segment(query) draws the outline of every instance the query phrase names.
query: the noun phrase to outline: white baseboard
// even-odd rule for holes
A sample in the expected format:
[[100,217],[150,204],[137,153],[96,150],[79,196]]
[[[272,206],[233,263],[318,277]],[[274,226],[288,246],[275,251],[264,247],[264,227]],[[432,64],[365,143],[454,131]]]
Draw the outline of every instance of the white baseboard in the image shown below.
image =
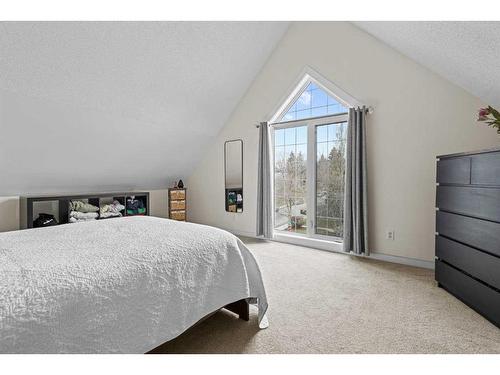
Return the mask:
[[418,259],[406,257],[396,256],[378,253],[373,253],[368,257],[370,258],[378,260],[406,265],[422,268],[431,269],[433,270],[435,267],[435,263],[432,261]]
[[[337,246],[332,246],[332,243],[327,241],[306,239],[298,236],[292,236],[280,235],[274,237],[273,241],[280,242],[302,246],[330,252],[340,253],[345,255],[358,256],[353,254],[349,254],[342,251],[340,244]],[[390,255],[376,252],[372,252],[368,258],[388,262],[428,269],[434,269],[435,263],[430,261],[407,257]],[[260,239],[255,234],[251,232],[232,230],[227,230],[237,236],[242,236]]]

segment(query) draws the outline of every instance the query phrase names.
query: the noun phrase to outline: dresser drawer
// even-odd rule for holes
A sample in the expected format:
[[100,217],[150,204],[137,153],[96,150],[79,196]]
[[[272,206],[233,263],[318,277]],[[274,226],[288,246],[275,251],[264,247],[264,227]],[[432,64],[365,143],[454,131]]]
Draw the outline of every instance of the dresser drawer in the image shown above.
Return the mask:
[[500,186],[500,152],[493,152],[480,155],[473,155],[471,162],[471,183],[476,184],[491,185]]
[[170,216],[170,218],[174,220],[185,221],[186,219],[186,211],[184,210],[180,210],[182,211],[171,211]]
[[436,216],[436,229],[439,234],[463,243],[491,253],[500,257],[500,224],[498,223],[473,218],[441,211],[437,211]]
[[482,314],[496,325],[500,325],[500,293],[438,260],[436,262],[436,280],[448,291],[478,312]]
[[437,235],[436,240],[436,255],[439,259],[443,260],[473,276],[500,290],[500,258],[483,252]]
[[437,183],[463,184],[470,184],[470,168],[471,164],[470,157],[462,157],[458,158],[440,159],[437,163]]
[[170,203],[171,209],[174,210],[185,210],[186,206],[185,200],[171,200]]
[[445,186],[438,186],[436,203],[439,209],[464,214],[495,221],[500,222],[500,188],[481,188],[467,187]]

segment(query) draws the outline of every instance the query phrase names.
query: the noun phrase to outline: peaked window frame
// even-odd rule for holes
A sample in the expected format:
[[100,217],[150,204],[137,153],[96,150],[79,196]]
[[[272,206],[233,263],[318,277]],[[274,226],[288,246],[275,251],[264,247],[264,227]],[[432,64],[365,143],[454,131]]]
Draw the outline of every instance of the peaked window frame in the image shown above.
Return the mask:
[[[323,247],[328,250],[334,250],[341,251],[341,246],[343,238],[324,235],[316,234],[316,157],[317,157],[316,132],[317,127],[323,125],[348,122],[348,113],[328,114],[324,116],[319,116],[293,120],[282,121],[283,118],[308,87],[312,83],[334,99],[348,110],[348,108],[360,105],[358,101],[346,93],[335,85],[312,70],[308,69],[307,72],[298,83],[271,118],[270,122],[273,150],[273,156],[275,151],[275,130],[303,126],[307,126],[307,191],[306,198],[308,215],[307,213],[307,234],[286,233],[275,229],[275,223],[274,206],[273,209],[273,237],[278,240],[282,240],[286,242],[309,245],[313,242],[316,247]],[[275,183],[274,162],[273,163],[273,190],[274,190]],[[276,197],[274,191],[273,192],[273,206]],[[334,243],[334,249],[330,248]]]
[[360,106],[364,105],[341,88],[311,68],[306,66],[302,71],[295,83],[290,88],[287,92],[287,95],[280,101],[280,105],[274,109],[268,117],[270,124],[280,123],[281,118],[285,115],[306,89],[311,82],[319,87],[345,107],[347,108]]

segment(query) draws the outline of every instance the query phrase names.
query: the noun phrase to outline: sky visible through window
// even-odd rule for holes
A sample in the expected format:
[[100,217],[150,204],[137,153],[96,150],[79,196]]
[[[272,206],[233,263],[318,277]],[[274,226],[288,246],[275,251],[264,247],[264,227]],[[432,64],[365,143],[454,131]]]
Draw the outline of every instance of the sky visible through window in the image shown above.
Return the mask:
[[303,119],[322,116],[339,114],[348,112],[345,107],[312,82],[310,82],[306,89],[282,118],[281,121],[290,121]]

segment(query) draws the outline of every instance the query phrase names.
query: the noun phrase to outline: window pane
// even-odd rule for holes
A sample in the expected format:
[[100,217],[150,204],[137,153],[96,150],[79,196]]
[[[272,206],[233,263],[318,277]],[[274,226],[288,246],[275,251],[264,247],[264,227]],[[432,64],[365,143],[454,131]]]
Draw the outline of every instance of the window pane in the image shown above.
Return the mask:
[[295,145],[286,145],[285,148],[284,162],[287,163],[288,163],[294,160],[295,158]]
[[[318,126],[316,129],[317,154],[316,165],[316,206],[315,233],[317,234],[335,237],[343,237],[343,220],[345,161],[346,137],[346,123],[340,123],[338,124],[330,124]],[[325,138],[329,141],[324,142]]]
[[327,106],[327,94],[323,90],[317,89],[312,91],[311,90],[312,98],[312,107],[320,107]]
[[275,206],[275,230],[293,232],[299,234],[307,234],[307,209],[306,205],[307,189],[307,167],[306,163],[307,155],[307,126],[284,129],[285,146],[275,146],[275,155],[280,155],[275,160],[275,174],[274,178],[275,184],[274,200]]
[[282,121],[292,121],[296,119],[296,115],[295,112],[289,112],[283,116]]
[[274,131],[274,135],[275,145],[277,146],[284,145],[284,129],[279,129]]
[[296,143],[299,144],[306,144],[307,142],[307,127],[303,126],[301,127],[296,128]]
[[316,117],[323,116],[327,115],[327,108],[325,105],[324,107],[312,108],[311,112],[312,116],[312,117]]
[[317,142],[326,142],[327,140],[327,126],[318,126],[317,128],[316,126]]
[[295,145],[295,140],[296,142],[295,135],[295,128],[286,128],[288,129],[284,129],[285,133],[285,145]]
[[301,110],[296,112],[296,118],[297,120],[302,119],[304,119],[312,117],[311,113],[311,109],[306,109],[308,110]]
[[336,123],[338,124],[334,124],[328,125],[328,141],[342,141],[346,136],[347,127],[346,123]]
[[334,98],[330,96],[327,92],[315,84],[310,82],[307,87],[296,100],[286,113],[282,115],[280,121],[289,121],[322,116],[333,114],[346,113],[347,109]]
[[327,109],[328,114],[334,114],[347,113],[347,109],[341,105],[339,104],[336,104],[332,105],[328,105],[328,111]]
[[301,144],[296,146],[297,157],[300,159],[301,157],[303,160],[307,160],[307,144]]
[[317,143],[317,160],[325,159],[325,161],[328,157],[328,144],[327,142]]
[[284,146],[275,146],[275,162],[279,162],[283,161],[285,157],[285,153]]
[[296,104],[297,106],[297,111],[303,110],[312,108],[311,107],[311,100],[312,98],[311,91],[304,91],[297,100]]

